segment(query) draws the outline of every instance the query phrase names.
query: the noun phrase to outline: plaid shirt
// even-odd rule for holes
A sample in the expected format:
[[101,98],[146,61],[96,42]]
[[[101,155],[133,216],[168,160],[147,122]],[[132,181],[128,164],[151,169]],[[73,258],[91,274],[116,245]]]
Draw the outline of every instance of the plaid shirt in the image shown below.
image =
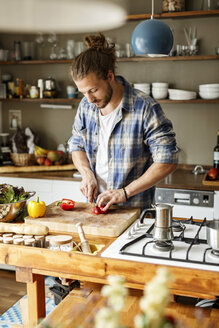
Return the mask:
[[[116,76],[116,79],[125,86],[121,108],[116,117],[109,140],[108,147],[108,174],[107,189],[118,189],[126,186],[143,174],[153,162],[162,163],[177,163],[177,154],[178,150],[176,145],[175,134],[172,129],[172,124],[165,116],[160,106],[155,100],[136,89],[132,88],[126,80],[120,76]],[[98,140],[99,122],[98,115],[99,109],[93,104],[88,102],[85,96],[80,102],[73,126],[72,136],[68,142],[70,152],[77,151],[85,151],[92,170],[95,174],[96,155],[98,147]],[[150,207],[154,196],[154,187],[129,198],[127,202],[120,205],[144,208]]]

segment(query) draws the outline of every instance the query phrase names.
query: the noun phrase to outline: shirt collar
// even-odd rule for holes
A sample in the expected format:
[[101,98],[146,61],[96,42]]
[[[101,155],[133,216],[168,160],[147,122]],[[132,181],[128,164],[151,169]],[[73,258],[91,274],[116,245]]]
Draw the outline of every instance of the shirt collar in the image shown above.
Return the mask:
[[134,102],[133,93],[133,89],[129,83],[121,76],[117,75],[119,76],[116,76],[116,80],[122,84],[123,84],[125,88],[123,96],[122,104],[122,108],[123,108],[128,111],[134,111]]

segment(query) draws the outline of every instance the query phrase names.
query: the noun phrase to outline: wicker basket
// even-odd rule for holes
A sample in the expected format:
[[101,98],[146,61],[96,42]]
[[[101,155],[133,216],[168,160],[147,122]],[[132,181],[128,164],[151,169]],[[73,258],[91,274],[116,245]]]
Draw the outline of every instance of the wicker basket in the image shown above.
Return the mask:
[[11,158],[13,162],[16,166],[30,166],[36,164],[35,156],[34,154],[24,153],[11,153]]

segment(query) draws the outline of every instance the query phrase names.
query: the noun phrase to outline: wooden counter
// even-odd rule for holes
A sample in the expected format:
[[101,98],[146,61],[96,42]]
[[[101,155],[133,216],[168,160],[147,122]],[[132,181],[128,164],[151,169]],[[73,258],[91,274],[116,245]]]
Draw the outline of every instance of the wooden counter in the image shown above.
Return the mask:
[[[180,164],[177,170],[164,179],[160,181],[157,185],[157,187],[164,188],[188,189],[197,190],[219,190],[219,186],[207,186],[202,184],[202,179],[203,181],[204,174],[194,175],[192,172],[195,166],[193,165],[184,165]],[[74,181],[79,181],[82,179],[73,177],[74,171],[49,171],[47,172],[35,172],[31,173],[27,172],[25,173],[22,172],[18,173],[2,173],[1,176],[4,177],[29,178],[36,179],[49,179],[53,180]],[[206,166],[205,169],[207,170],[209,167]]]

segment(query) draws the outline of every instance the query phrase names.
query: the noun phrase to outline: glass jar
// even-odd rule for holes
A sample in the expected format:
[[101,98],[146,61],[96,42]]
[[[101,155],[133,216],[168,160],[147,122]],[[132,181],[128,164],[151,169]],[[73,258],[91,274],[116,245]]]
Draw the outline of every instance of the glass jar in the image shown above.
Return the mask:
[[27,246],[35,247],[35,239],[34,238],[30,238],[28,239],[24,239],[24,245]]
[[11,237],[3,237],[3,243],[6,244],[13,244],[13,238]]
[[185,9],[185,0],[163,0],[162,4],[162,8],[163,12],[169,12],[184,11]]
[[65,235],[55,235],[57,236],[52,236],[49,241],[49,249],[54,250],[66,251],[67,252],[72,250],[73,248],[73,241],[71,236]]
[[1,236],[3,236],[3,238],[9,237],[13,237],[13,233],[5,233]]
[[13,240],[13,244],[16,245],[24,245],[24,239],[22,238],[16,238]]
[[33,235],[24,235],[23,238],[24,240],[27,239],[33,238]]
[[31,86],[30,91],[30,98],[34,98],[32,99],[37,98],[38,98],[39,94],[38,88],[35,86]]
[[43,235],[36,235],[34,236],[36,243],[35,242],[36,246],[37,247],[44,248],[45,242],[45,236]]

